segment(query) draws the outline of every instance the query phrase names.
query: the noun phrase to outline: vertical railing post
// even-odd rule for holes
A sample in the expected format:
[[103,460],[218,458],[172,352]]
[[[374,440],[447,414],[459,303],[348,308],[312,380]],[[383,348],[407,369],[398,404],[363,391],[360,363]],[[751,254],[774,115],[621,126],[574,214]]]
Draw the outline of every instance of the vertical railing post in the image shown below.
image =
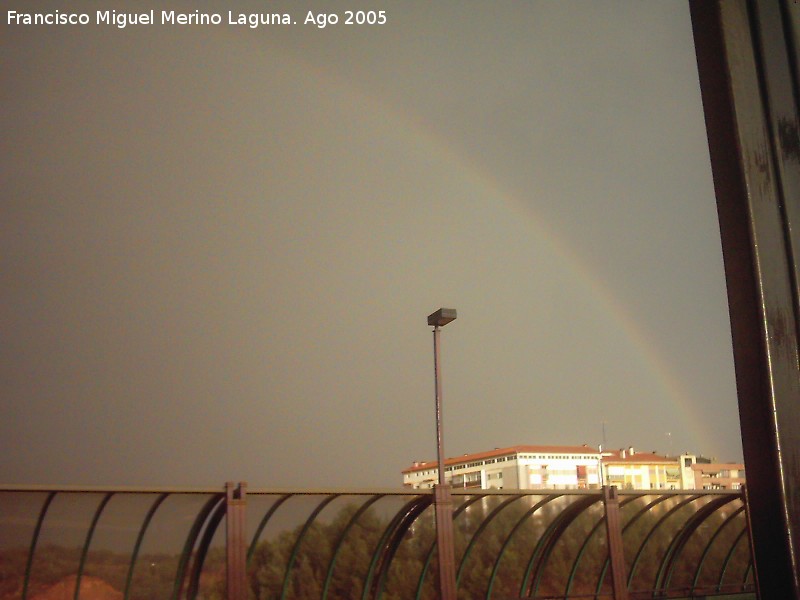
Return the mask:
[[607,486],[602,486],[607,538],[607,545],[611,570],[613,595],[615,600],[628,600],[627,577],[619,512],[619,503],[616,486]]
[[227,600],[247,600],[246,555],[245,529],[246,523],[246,483],[239,483],[237,487],[233,482],[226,482],[226,547],[227,569]]
[[434,496],[437,539],[437,547],[439,571],[439,583],[441,600],[456,600],[456,580],[453,527],[453,504],[450,484],[444,485],[434,485]]

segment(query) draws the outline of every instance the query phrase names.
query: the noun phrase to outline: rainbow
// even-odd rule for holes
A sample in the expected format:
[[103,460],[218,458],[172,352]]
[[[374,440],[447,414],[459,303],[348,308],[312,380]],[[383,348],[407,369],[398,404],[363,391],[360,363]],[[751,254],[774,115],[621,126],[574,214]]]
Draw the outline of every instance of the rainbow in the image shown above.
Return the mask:
[[[435,135],[419,118],[336,77],[332,73],[291,54],[268,38],[244,35],[242,31],[236,31],[236,41],[249,40],[259,46],[269,44],[269,62],[286,61],[279,67],[282,73],[291,72],[293,76],[301,79],[303,85],[333,99],[337,105],[358,108],[365,120],[375,124],[384,123],[383,127],[416,154],[423,153],[437,163],[449,166],[471,187],[500,202],[529,224],[537,238],[563,263],[563,269],[578,285],[585,289],[600,311],[607,316],[630,343],[631,355],[636,357],[642,369],[650,374],[665,398],[672,403],[682,421],[682,431],[689,434],[692,448],[699,449],[709,444],[709,433],[703,430],[692,406],[692,395],[666,358],[659,351],[657,345],[626,308],[614,290],[593,274],[589,267],[564,240],[553,234],[541,217],[492,175],[473,162],[445,139]],[[224,32],[231,28],[219,28]]]

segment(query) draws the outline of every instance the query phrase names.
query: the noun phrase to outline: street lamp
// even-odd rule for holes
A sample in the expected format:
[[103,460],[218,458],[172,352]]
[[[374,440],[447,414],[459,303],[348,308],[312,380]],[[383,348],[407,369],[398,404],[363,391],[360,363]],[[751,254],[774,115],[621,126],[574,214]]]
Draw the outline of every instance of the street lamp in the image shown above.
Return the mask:
[[438,478],[439,485],[445,485],[444,468],[444,459],[445,461],[443,442],[442,415],[442,389],[440,369],[440,329],[457,318],[457,314],[455,309],[449,309],[441,308],[428,316],[428,325],[434,327],[433,333],[434,347],[435,403],[436,430],[437,440]]
[[428,326],[433,326],[434,354],[435,399],[438,471],[438,483],[434,488],[434,498],[439,569],[439,577],[440,599],[445,600],[456,600],[456,591],[455,562],[453,532],[453,505],[450,485],[445,483],[445,458],[443,445],[442,414],[442,389],[440,369],[440,329],[457,318],[456,309],[441,308],[427,317]]

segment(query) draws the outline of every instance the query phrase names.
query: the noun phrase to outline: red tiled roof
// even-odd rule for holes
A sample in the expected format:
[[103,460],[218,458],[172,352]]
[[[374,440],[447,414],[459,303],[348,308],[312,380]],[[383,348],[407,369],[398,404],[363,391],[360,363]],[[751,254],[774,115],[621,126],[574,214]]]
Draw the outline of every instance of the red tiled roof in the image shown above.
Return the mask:
[[[484,459],[523,453],[534,453],[541,454],[546,453],[550,454],[554,453],[565,454],[584,454],[589,453],[596,454],[598,450],[588,445],[578,446],[527,445],[520,445],[471,454],[467,454],[457,457],[445,458],[445,466],[471,462]],[[402,473],[408,473],[431,469],[435,469],[439,466],[437,461],[427,461],[425,462],[417,462],[402,471]]]

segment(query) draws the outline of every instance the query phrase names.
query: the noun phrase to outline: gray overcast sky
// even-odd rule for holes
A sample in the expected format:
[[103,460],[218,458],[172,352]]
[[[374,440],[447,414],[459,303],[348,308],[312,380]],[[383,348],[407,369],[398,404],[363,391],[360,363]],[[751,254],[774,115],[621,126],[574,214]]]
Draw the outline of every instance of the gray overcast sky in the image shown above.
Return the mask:
[[[517,444],[600,444],[604,421],[608,445],[742,459],[720,243],[687,3],[683,2],[528,2],[266,3],[100,2],[3,2],[4,10],[87,12],[93,24],[77,26],[0,26],[0,290],[0,483],[216,485],[226,480],[247,480],[251,486],[400,486],[400,470],[415,460],[435,458],[432,340],[424,318],[439,306],[457,307],[460,317],[443,331],[445,445],[448,456]],[[95,11],[147,9],[220,12],[224,23],[217,26],[108,26],[94,24]],[[307,10],[339,13],[355,7],[387,11],[384,26],[303,26]],[[298,25],[251,27],[226,25],[227,12],[288,10]]]

